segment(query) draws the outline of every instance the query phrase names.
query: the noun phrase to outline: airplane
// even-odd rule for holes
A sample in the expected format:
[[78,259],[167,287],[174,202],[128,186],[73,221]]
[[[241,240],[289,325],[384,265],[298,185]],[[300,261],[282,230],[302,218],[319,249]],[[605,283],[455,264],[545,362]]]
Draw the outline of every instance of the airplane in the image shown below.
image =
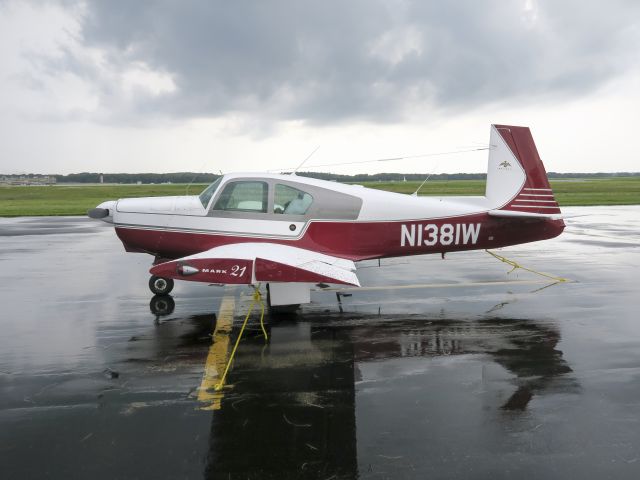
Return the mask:
[[565,225],[529,128],[504,125],[491,125],[485,196],[419,196],[390,192],[289,174],[235,173],[223,175],[197,195],[122,199],[104,202],[88,212],[89,217],[112,223],[127,252],[143,252],[154,256],[149,286],[154,295],[168,295],[173,289],[174,279],[219,284],[267,284],[269,307],[297,307],[310,301],[310,290],[317,283],[360,286],[354,261],[503,247],[554,238],[562,233]]

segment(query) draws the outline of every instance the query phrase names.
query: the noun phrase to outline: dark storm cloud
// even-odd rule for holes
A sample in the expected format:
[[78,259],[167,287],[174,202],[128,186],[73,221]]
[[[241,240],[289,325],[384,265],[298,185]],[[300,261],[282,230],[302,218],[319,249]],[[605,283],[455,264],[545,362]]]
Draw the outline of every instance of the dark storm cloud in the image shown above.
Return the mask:
[[[216,117],[232,110],[270,119],[298,119],[315,122],[330,122],[356,118],[384,122],[402,115],[407,109],[427,105],[444,109],[470,108],[484,103],[502,101],[531,101],[577,95],[593,89],[625,70],[637,58],[639,2],[534,1],[528,10],[524,1],[382,1],[364,0],[342,1],[119,1],[90,1],[82,21],[82,41],[86,46],[103,48],[113,66],[139,61],[153,69],[171,74],[177,87],[173,93],[155,97],[145,96],[121,104],[116,92],[102,82],[104,99],[134,113],[157,113],[173,117]],[[68,67],[88,75],[78,63],[69,62]]]

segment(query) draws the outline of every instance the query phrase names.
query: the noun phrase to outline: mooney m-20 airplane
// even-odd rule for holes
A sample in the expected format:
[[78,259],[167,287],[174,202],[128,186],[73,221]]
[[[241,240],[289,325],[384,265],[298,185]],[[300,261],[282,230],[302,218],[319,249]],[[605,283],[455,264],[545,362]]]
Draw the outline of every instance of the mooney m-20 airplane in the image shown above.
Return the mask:
[[88,215],[112,223],[127,252],[147,252],[155,257],[149,284],[153,293],[166,296],[173,288],[173,279],[220,284],[268,284],[271,306],[295,305],[310,302],[310,288],[318,283],[360,286],[354,262],[361,260],[501,247],[553,238],[560,234],[565,226],[529,129],[525,127],[492,125],[485,196],[421,197],[290,175],[239,173],[223,175],[197,196],[137,198],[103,202]]

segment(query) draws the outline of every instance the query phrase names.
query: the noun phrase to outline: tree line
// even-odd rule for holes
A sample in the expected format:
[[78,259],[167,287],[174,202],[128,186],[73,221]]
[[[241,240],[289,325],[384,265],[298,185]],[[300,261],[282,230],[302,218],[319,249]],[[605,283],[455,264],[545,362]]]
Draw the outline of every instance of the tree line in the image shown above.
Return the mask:
[[[184,184],[193,183],[210,183],[216,180],[221,175],[210,173],[178,172],[172,173],[101,173],[83,172],[64,175],[53,175],[58,183],[100,183],[101,175],[103,183],[134,184],[139,182],[145,184],[178,183]],[[388,173],[347,175],[319,172],[298,172],[296,175],[320,179],[347,183],[405,181],[421,181],[428,177],[432,180],[486,180],[486,173],[427,174],[423,173],[418,174]],[[627,176],[640,176],[640,172],[565,173],[549,172],[549,178],[603,178]],[[36,174],[5,175],[6,178],[28,176],[43,176]]]

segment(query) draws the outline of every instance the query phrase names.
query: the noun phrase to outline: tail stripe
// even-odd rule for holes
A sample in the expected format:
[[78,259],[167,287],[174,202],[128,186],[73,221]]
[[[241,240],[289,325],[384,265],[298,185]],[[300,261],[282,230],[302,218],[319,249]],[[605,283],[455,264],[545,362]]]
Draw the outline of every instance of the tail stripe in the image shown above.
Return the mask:
[[560,211],[559,206],[557,203],[553,194],[535,194],[519,193],[505,209],[553,209],[555,214]]
[[558,211],[559,212],[560,211],[558,206],[550,206],[530,205],[516,205],[518,209],[519,208],[524,208],[543,209],[553,209]]

